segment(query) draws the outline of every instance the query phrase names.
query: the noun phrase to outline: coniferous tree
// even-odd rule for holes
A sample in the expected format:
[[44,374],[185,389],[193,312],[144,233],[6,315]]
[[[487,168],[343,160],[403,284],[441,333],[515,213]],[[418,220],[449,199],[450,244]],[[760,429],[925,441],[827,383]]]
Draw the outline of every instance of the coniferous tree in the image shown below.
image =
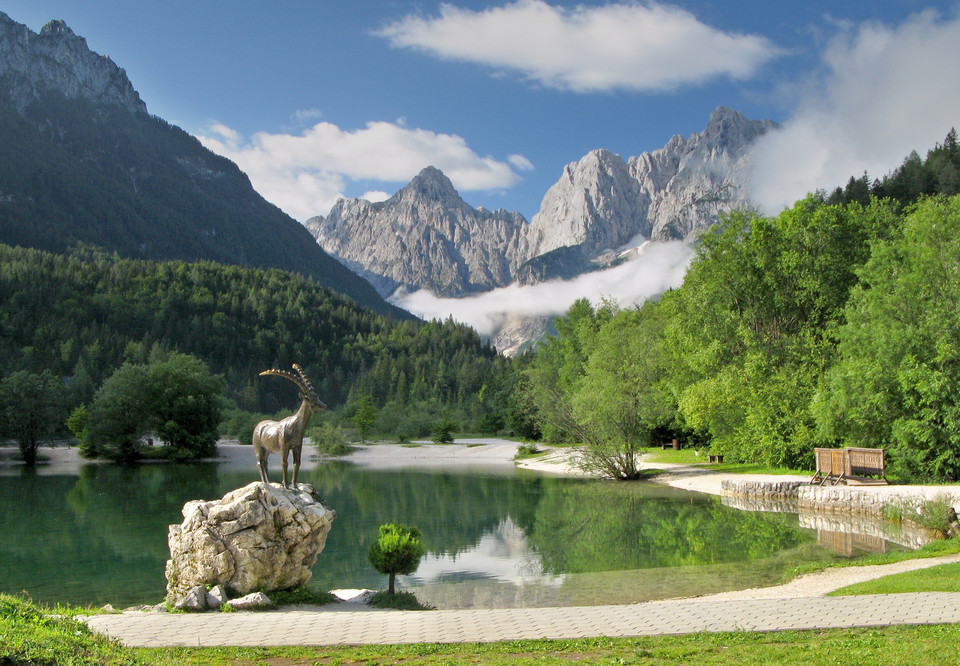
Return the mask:
[[421,539],[420,531],[416,528],[391,523],[380,526],[377,540],[372,543],[368,556],[371,563],[378,572],[389,575],[388,594],[395,594],[395,580],[397,575],[405,575],[415,572],[425,551]]

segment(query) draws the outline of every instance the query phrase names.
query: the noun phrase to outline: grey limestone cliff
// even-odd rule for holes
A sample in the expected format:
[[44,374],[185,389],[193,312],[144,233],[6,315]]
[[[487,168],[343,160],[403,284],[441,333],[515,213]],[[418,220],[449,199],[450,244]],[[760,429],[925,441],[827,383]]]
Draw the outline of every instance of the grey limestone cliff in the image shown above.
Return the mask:
[[624,160],[607,150],[594,150],[577,162],[567,165],[561,178],[547,193],[526,234],[526,259],[532,259],[562,247],[579,247],[585,256],[593,258],[638,239],[693,241],[705,229],[715,222],[720,212],[748,202],[745,176],[750,145],[760,136],[777,125],[770,120],[753,121],[728,108],[720,107],[713,112],[705,130],[686,139],[677,134],[662,148]]
[[36,34],[26,26],[18,23],[0,11],[0,77],[14,105],[21,113],[31,101],[47,91],[56,91],[68,98],[85,98],[93,102],[119,104],[133,113],[146,113],[146,107],[123,70],[107,56],[97,54],[89,49],[85,39],[76,35],[63,21],[51,21]]
[[399,286],[429,289],[438,295],[457,296],[509,283],[512,265],[519,254],[520,233],[526,222],[520,214],[472,208],[462,200],[447,177],[436,168],[426,167],[405,187],[387,201],[374,203],[358,199],[340,200],[326,217],[313,217],[305,223],[322,247],[373,283],[381,294],[388,294]]
[[427,167],[391,199],[376,204],[357,199],[340,200],[327,217],[315,217],[305,223],[323,248],[372,282],[384,296],[400,286],[413,290],[425,287],[438,295],[455,297],[516,282],[528,283],[557,278],[568,278],[611,262],[620,248],[647,240],[679,240],[693,242],[701,232],[715,222],[719,213],[750,201],[745,179],[751,143],[778,125],[768,120],[754,121],[721,106],[714,111],[704,131],[688,137],[674,136],[664,147],[626,160],[608,150],[596,150],[565,167],[559,180],[546,192],[539,211],[529,223],[518,213],[472,208],[461,199],[448,179],[438,169]]
[[715,222],[719,213],[749,203],[749,191],[746,177],[749,164],[749,147],[762,135],[780,126],[771,120],[749,120],[743,114],[720,106],[713,112],[704,132],[692,134],[686,141],[680,136],[673,137],[664,148],[630,158],[628,169],[650,201],[645,215],[651,226],[650,237],[654,240],[680,239],[690,241]]

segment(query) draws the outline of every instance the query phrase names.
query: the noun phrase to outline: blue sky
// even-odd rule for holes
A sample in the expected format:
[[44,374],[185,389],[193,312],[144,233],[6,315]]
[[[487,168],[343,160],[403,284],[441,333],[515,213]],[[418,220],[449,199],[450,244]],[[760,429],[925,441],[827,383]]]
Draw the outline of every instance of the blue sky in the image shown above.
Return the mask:
[[49,19],[62,19],[94,49],[123,66],[151,112],[179,126],[237,162],[264,196],[298,219],[326,213],[338,196],[383,197],[396,191],[428,163],[444,170],[470,205],[518,210],[529,219],[566,164],[597,148],[606,148],[626,157],[660,147],[672,136],[702,130],[713,108],[725,104],[753,118],[773,118],[787,127],[758,157],[757,198],[773,212],[814,187],[831,187],[864,170],[879,176],[897,165],[912,147],[923,153],[960,121],[960,23],[957,3],[886,0],[867,2],[677,0],[663,3],[524,0],[421,2],[381,0],[168,0],[164,2],[49,0],[0,0],[0,10],[37,32]]

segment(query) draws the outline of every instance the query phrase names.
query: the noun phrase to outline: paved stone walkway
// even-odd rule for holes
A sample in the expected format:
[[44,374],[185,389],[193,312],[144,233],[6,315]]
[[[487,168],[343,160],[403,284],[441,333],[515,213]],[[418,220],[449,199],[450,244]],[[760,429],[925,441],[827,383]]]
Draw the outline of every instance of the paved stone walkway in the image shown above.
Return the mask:
[[124,645],[142,647],[195,646],[256,646],[483,642],[545,638],[620,637],[701,632],[794,630],[960,622],[960,593],[914,593],[885,595],[721,601],[673,600],[622,606],[573,607],[483,610],[337,612],[296,610],[259,613],[170,614],[137,612],[92,616],[86,621],[93,630],[120,640]]

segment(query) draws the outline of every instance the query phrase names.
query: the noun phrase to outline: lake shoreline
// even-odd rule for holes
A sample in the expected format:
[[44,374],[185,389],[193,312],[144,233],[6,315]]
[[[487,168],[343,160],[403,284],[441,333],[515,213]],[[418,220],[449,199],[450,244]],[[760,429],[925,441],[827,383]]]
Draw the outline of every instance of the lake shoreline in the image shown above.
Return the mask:
[[[783,508],[782,488],[789,488],[792,505],[803,504],[807,511],[827,515],[867,515],[878,518],[887,504],[909,505],[948,496],[960,514],[960,485],[925,485],[815,486],[809,484],[811,476],[731,473],[712,470],[706,465],[649,462],[641,460],[640,469],[658,472],[648,480],[670,487],[738,500],[744,509],[758,509],[763,502]],[[519,442],[501,438],[464,438],[447,445],[418,440],[404,444],[382,442],[352,445],[352,451],[344,456],[329,458],[317,454],[309,443],[305,444],[302,468],[305,472],[332,461],[343,462],[374,470],[410,470],[454,472],[478,472],[497,475],[510,475],[525,471],[556,476],[589,478],[574,462],[574,448],[540,445],[545,455],[514,461]],[[43,462],[35,468],[38,475],[76,474],[81,465],[107,463],[111,461],[83,459],[76,446],[41,446],[40,453]],[[232,470],[248,470],[253,481],[258,477],[252,447],[230,440],[221,440],[217,446],[218,458],[206,460]],[[0,446],[0,477],[20,473],[24,464],[14,460],[17,447]],[[277,477],[280,466],[276,456],[272,456],[271,472]],[[165,460],[143,460],[140,464],[167,464]]]
[[[305,444],[302,468],[308,470],[333,460],[346,462],[373,469],[448,469],[506,471],[512,469],[525,470],[559,476],[589,477],[573,463],[573,448],[541,445],[546,454],[538,457],[514,460],[519,442],[500,438],[457,439],[453,444],[435,444],[431,442],[419,441],[403,444],[381,442],[351,445],[354,449],[344,457],[328,458],[318,455],[309,444]],[[735,495],[724,487],[740,481],[748,481],[758,484],[808,483],[812,475],[779,475],[718,472],[701,465],[640,461],[641,470],[654,470],[660,472],[649,479],[654,482],[685,490],[720,496]],[[82,458],[77,447],[62,444],[53,446],[45,445],[40,448],[41,463],[36,467],[37,475],[75,474],[81,464],[110,464],[110,460]],[[938,493],[951,494],[960,502],[960,485],[880,485],[876,486],[834,486],[838,490],[851,488],[891,500],[918,496],[931,497]],[[206,461],[227,464],[234,469],[248,467],[256,477],[256,464],[251,446],[239,444],[236,440],[222,440],[217,444],[218,456]],[[14,460],[19,451],[16,446],[0,445],[0,474],[24,468],[23,462]],[[277,456],[271,456],[271,471],[280,471]],[[165,460],[143,460],[137,464],[167,464]]]

